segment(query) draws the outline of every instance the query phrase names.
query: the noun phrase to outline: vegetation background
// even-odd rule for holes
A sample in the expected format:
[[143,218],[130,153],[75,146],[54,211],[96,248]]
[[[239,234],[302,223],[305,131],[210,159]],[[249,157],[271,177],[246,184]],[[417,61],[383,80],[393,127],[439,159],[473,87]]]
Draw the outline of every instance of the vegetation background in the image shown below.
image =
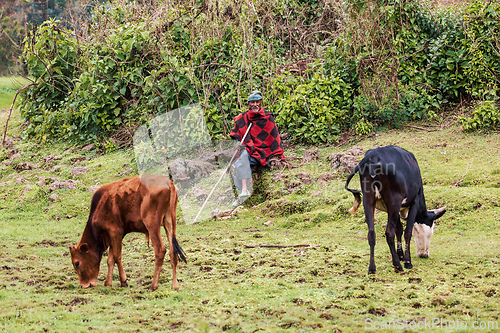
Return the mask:
[[34,1],[28,2],[9,0],[3,5],[3,43],[15,41],[22,56],[14,68],[23,68],[33,84],[21,92],[18,103],[27,122],[22,135],[39,141],[57,139],[97,143],[109,151],[127,145],[136,127],[159,114],[194,103],[201,104],[213,139],[226,138],[232,126],[232,118],[245,109],[248,93],[255,89],[262,90],[266,99],[266,107],[275,114],[278,126],[296,142],[317,144],[338,142],[342,133],[370,134],[374,129],[398,128],[405,122],[437,119],[444,112],[456,113],[456,105],[468,105],[474,116],[459,118],[467,130],[491,129],[498,125],[498,112],[487,111],[498,106],[500,71],[499,51],[500,3],[492,1],[472,1],[459,6],[443,6],[438,3],[403,0],[370,0],[204,1],[150,1],[132,2],[123,0],[102,4],[95,2]]
[[[466,1],[450,8],[439,3],[412,1],[161,1],[66,2],[3,1],[1,43],[8,43],[8,73],[26,76],[0,79],[0,126],[8,135],[0,155],[0,328],[9,331],[231,331],[357,332],[361,330],[420,331],[417,325],[436,323],[432,331],[475,331],[498,332],[499,282],[500,161],[498,92],[499,80],[499,3],[492,1]],[[98,288],[81,290],[69,259],[68,247],[77,243],[86,222],[91,195],[96,186],[137,173],[130,137],[137,127],[158,114],[193,103],[202,105],[213,138],[227,138],[232,117],[244,110],[249,91],[262,89],[268,109],[275,113],[281,130],[288,133],[289,169],[261,173],[253,194],[243,207],[220,218],[192,225],[180,219],[177,238],[188,255],[188,264],[179,266],[180,291],[170,291],[170,269],[165,265],[157,292],[148,292],[153,270],[153,253],[140,235],[128,235],[124,241],[124,263],[130,287],[124,288],[103,287],[103,260]],[[350,156],[357,161],[368,148],[393,143],[414,152],[421,166],[428,208],[449,207],[436,227],[429,260],[414,258],[414,269],[394,274],[384,238],[385,214],[377,214],[376,275],[367,275],[368,247],[363,213],[352,216],[346,213],[354,198],[343,190],[347,169],[339,167],[337,158]],[[16,91],[27,84],[18,97],[16,108],[9,110]],[[281,248],[251,247],[262,245],[285,246]],[[39,21],[26,18],[42,15]]]

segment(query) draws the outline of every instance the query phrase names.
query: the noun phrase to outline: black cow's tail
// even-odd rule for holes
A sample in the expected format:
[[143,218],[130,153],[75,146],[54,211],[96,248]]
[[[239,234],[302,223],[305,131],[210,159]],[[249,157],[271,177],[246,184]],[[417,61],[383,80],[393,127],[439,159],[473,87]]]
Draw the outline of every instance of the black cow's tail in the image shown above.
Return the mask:
[[174,249],[174,254],[178,255],[178,258],[184,262],[187,263],[185,252],[183,250],[180,246],[175,237],[174,236],[172,240]]
[[358,164],[348,177],[346,181],[345,188],[345,189],[349,191],[354,195],[355,199],[355,200],[352,207],[347,211],[352,214],[356,213],[357,209],[358,209],[361,202],[361,192],[357,190],[348,188],[349,183],[354,176],[355,174],[359,172],[360,168],[359,164]]

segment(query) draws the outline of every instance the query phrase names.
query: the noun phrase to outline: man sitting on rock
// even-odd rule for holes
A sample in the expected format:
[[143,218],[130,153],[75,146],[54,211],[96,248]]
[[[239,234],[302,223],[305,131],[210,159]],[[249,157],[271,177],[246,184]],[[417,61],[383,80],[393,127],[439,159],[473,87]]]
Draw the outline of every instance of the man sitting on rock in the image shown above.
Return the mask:
[[241,145],[243,149],[239,153],[239,158],[234,162],[235,172],[234,183],[240,192],[238,198],[233,204],[234,207],[241,205],[250,195],[252,169],[259,165],[265,166],[268,165],[280,169],[282,168],[282,161],[286,160],[283,154],[284,152],[279,133],[273,115],[262,107],[262,95],[260,91],[253,91],[248,98],[248,102],[249,110],[241,114],[234,118],[235,125],[229,136],[240,143],[250,125],[251,127],[244,141]]

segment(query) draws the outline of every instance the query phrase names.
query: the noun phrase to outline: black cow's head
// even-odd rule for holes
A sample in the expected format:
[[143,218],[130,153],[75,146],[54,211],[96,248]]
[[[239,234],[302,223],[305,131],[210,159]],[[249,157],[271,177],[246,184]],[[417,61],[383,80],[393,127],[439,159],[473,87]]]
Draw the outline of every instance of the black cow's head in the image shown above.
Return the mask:
[[427,211],[427,213],[415,221],[412,234],[413,234],[416,243],[417,251],[417,256],[421,258],[428,258],[429,256],[431,238],[433,234],[434,230],[434,221],[442,216],[446,211],[446,206],[438,209]]
[[78,276],[80,282],[80,286],[84,288],[93,287],[97,286],[97,280],[99,272],[100,264],[101,257],[89,248],[88,244],[85,243],[74,246],[69,247],[72,263]]

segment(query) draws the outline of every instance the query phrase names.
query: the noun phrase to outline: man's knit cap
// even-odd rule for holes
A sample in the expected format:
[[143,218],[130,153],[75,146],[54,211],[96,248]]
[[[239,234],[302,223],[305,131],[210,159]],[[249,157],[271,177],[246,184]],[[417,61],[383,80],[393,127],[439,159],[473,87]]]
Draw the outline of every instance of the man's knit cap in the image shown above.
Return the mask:
[[261,92],[256,90],[256,91],[251,92],[251,93],[248,98],[248,102],[253,101],[255,101],[262,100],[262,96]]

